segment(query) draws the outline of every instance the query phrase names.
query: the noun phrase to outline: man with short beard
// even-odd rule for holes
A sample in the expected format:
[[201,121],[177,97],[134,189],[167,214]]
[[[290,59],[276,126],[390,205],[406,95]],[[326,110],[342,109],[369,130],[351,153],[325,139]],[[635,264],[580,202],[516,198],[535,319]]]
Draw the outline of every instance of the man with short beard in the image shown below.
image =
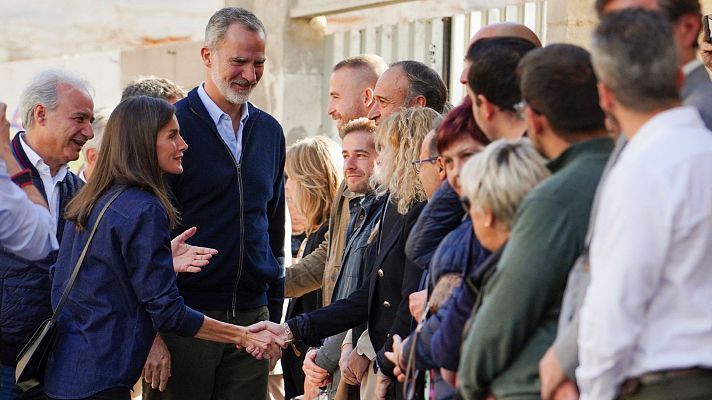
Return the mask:
[[329,92],[330,100],[326,111],[336,123],[337,130],[341,131],[344,125],[352,120],[367,116],[375,101],[374,94],[374,88],[379,77],[388,68],[385,62],[379,55],[365,54],[342,60],[333,67],[329,83]]
[[447,106],[448,94],[445,83],[435,70],[420,62],[411,60],[406,60],[393,63],[388,68],[379,78],[373,90],[375,101],[368,114],[368,118],[374,121],[379,126],[392,114],[409,107],[428,107],[440,113],[444,113]]
[[[275,322],[280,320],[284,294],[283,262],[284,252],[284,187],[285,139],[280,124],[271,116],[247,102],[252,91],[260,79],[264,71],[266,30],[254,13],[235,7],[227,7],[216,12],[209,20],[201,54],[206,70],[206,80],[176,104],[176,113],[183,137],[190,147],[183,157],[184,173],[165,177],[183,219],[175,232],[194,226],[198,228],[193,240],[195,244],[216,248],[219,253],[212,258],[208,272],[178,276],[178,285],[187,305],[221,321],[244,326],[268,319]],[[265,399],[270,361],[256,359],[232,346],[165,334],[163,338],[172,356],[171,378],[162,397],[156,389],[144,394],[145,398],[180,399],[194,400],[220,398]]]

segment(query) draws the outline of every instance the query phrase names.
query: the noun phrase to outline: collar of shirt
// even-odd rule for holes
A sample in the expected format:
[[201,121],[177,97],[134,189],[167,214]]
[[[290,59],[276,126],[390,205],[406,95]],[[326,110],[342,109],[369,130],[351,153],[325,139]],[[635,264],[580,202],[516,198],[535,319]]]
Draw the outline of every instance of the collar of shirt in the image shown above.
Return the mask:
[[52,183],[52,187],[55,184],[64,180],[67,174],[68,170],[66,165],[61,166],[55,176],[51,176],[50,168],[42,159],[25,141],[25,135],[24,133],[20,135],[20,141],[24,151],[32,165],[37,169],[43,182],[49,179]]
[[547,167],[553,174],[561,170],[584,154],[604,152],[610,152],[613,147],[613,140],[609,137],[602,137],[594,139],[580,141],[571,145],[558,157],[548,162]]
[[687,76],[698,67],[703,66],[703,62],[696,58],[694,59],[683,66],[682,69],[684,76]]
[[[209,114],[209,115],[217,127],[221,118],[226,118],[229,120],[231,120],[230,116],[219,108],[219,107],[210,97],[207,93],[204,88],[204,81],[198,88],[198,94],[201,100]],[[242,111],[240,119],[240,123],[244,124],[249,117],[249,108],[247,103],[243,103]]]

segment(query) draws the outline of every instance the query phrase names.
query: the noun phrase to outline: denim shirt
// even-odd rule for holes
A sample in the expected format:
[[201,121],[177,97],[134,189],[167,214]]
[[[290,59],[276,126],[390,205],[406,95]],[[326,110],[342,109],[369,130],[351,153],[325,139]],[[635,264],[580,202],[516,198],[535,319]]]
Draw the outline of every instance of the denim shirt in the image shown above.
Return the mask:
[[[203,324],[203,315],[187,307],[178,291],[172,262],[168,221],[165,210],[155,196],[141,189],[129,187],[109,207],[100,223],[66,303],[59,317],[55,344],[49,356],[45,377],[45,393],[54,398],[84,398],[111,388],[131,388],[139,378],[157,330],[185,336],[194,336]],[[86,229],[78,231],[72,222],[67,222],[57,261],[50,271],[52,278],[52,306],[56,307],[98,214],[110,197],[119,188],[111,188],[99,199],[88,220]]]

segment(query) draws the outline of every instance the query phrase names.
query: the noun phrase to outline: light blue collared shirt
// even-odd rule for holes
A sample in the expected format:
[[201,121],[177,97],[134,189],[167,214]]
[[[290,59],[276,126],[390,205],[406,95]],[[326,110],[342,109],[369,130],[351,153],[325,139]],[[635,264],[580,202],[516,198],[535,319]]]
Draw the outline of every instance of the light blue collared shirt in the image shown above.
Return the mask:
[[234,131],[231,117],[220,109],[216,103],[212,100],[205,90],[203,82],[198,88],[198,94],[203,104],[206,108],[211,118],[215,124],[219,134],[225,143],[229,148],[235,159],[239,163],[241,159],[243,130],[246,122],[249,117],[248,107],[247,102],[243,104],[241,117],[237,132]]

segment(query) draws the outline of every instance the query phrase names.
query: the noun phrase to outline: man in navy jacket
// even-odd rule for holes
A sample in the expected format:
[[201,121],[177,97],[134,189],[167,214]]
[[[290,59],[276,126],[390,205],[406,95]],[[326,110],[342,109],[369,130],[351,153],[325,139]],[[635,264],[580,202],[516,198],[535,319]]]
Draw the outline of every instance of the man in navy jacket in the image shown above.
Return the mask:
[[[273,117],[247,102],[251,91],[260,79],[264,69],[266,31],[260,20],[252,13],[241,8],[229,7],[216,11],[206,26],[206,41],[201,53],[206,70],[206,80],[175,105],[181,133],[189,147],[183,158],[184,173],[166,178],[183,219],[176,232],[192,226],[199,228],[193,240],[198,244],[219,250],[203,272],[178,277],[179,289],[187,304],[213,318],[241,326],[268,319],[277,323],[281,317],[284,289],[283,267],[284,217],[284,183],[285,141],[281,126]],[[269,361],[254,359],[247,353],[232,346],[169,335],[163,335],[172,358],[171,377],[161,399],[266,398]],[[145,393],[144,398],[159,398],[158,390]]]

